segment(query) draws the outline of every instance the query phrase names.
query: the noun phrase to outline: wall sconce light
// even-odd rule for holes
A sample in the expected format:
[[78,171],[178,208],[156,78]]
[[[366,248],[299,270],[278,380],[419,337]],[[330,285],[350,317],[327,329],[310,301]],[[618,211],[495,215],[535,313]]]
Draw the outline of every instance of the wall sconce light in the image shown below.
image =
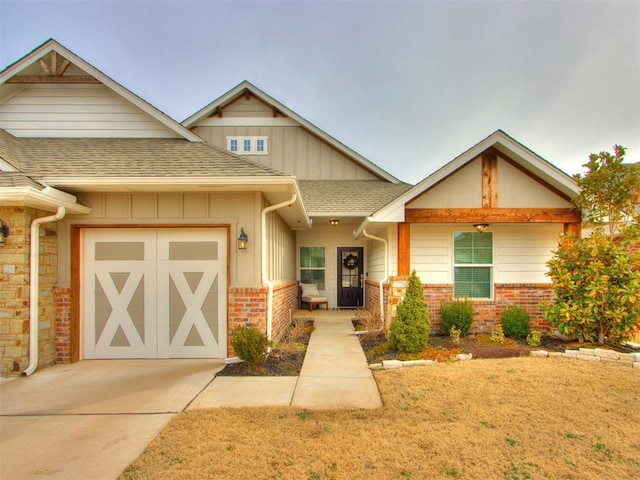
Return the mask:
[[489,224],[482,223],[480,224],[475,224],[473,225],[476,230],[480,233],[484,233],[486,231],[489,226]]
[[241,231],[239,236],[237,240],[238,249],[241,250],[247,249],[248,239],[248,238],[243,228],[241,228]]
[[0,220],[0,244],[4,244],[5,240],[9,233],[9,231],[8,227],[4,224],[2,220]]
[[339,220],[337,219],[332,219],[329,221],[330,225],[335,227],[339,225]]

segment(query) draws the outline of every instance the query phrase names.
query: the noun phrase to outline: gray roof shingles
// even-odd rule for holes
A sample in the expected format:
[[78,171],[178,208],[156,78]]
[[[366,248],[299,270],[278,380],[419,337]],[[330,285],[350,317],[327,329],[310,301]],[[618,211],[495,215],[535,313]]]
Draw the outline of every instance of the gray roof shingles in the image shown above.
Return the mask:
[[371,214],[383,207],[409,189],[411,185],[404,183],[391,183],[386,181],[370,180],[298,180],[299,186],[307,209],[310,215],[315,215],[319,216],[351,212],[355,214]]
[[16,138],[11,136],[9,142],[4,142],[6,135],[0,137],[0,145],[5,144],[5,151],[10,147],[17,151],[12,162],[20,171],[34,178],[57,177],[203,177],[281,176],[284,174],[232,154],[203,142],[191,142],[179,139],[145,139],[137,138],[127,139],[105,138]]

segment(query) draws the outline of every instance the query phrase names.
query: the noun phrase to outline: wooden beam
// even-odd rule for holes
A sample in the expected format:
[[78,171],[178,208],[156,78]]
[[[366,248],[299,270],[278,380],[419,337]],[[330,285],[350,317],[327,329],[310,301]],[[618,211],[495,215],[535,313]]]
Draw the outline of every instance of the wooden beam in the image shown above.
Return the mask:
[[496,208],[498,205],[498,185],[497,162],[497,154],[495,150],[489,149],[482,154],[482,208]]
[[47,65],[44,61],[43,59],[39,59],[38,62],[38,63],[41,67],[46,75],[50,75],[51,73],[48,66]]
[[398,250],[397,254],[398,260],[398,276],[410,276],[410,223],[398,223]]
[[71,63],[69,60],[65,59],[64,60],[62,63],[58,68],[56,72],[56,75],[60,76],[64,75],[64,74]]
[[576,239],[580,239],[581,237],[581,223],[565,223],[564,226],[564,235],[571,234],[573,234]]
[[432,209],[405,209],[405,221],[411,223],[581,223],[581,215],[579,210],[568,208],[488,208],[484,209],[476,208],[436,208]]
[[51,74],[55,75],[57,71],[58,67],[57,62],[58,60],[57,53],[58,52],[52,51],[50,55],[50,69]]
[[10,84],[100,84],[100,82],[93,77],[89,76],[66,76],[44,75],[31,75],[29,76],[16,76],[10,79],[5,83]]

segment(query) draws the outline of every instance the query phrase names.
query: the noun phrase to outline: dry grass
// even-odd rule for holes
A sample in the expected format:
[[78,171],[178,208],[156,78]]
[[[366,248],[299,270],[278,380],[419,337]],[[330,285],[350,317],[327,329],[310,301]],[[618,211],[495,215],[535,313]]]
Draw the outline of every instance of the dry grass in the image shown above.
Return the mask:
[[640,477],[640,370],[622,366],[556,359],[511,358],[443,364],[375,373],[385,407],[374,411],[307,411],[288,408],[228,409],[205,410],[179,414],[122,475],[122,479],[404,479],[581,479],[630,479]]

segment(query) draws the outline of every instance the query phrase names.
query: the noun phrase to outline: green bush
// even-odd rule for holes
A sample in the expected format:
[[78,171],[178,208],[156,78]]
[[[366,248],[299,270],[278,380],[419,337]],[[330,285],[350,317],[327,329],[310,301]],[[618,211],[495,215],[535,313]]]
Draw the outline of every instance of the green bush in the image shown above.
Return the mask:
[[441,327],[443,332],[450,335],[452,327],[456,327],[462,337],[467,337],[473,321],[473,309],[471,301],[467,299],[455,299],[448,301],[443,301],[440,307]]
[[522,339],[526,338],[530,331],[530,316],[527,311],[517,305],[512,305],[504,310],[501,317],[501,321],[504,333],[506,337],[518,339]]
[[264,333],[254,328],[241,325],[234,328],[232,332],[232,345],[235,352],[240,359],[249,364],[256,364],[261,362],[264,358],[268,345],[268,341]]
[[403,353],[416,353],[421,351],[427,346],[430,332],[430,322],[428,306],[424,299],[422,284],[414,269],[411,274],[404,299],[398,304],[396,312],[396,317],[390,327],[389,340],[392,346]]

